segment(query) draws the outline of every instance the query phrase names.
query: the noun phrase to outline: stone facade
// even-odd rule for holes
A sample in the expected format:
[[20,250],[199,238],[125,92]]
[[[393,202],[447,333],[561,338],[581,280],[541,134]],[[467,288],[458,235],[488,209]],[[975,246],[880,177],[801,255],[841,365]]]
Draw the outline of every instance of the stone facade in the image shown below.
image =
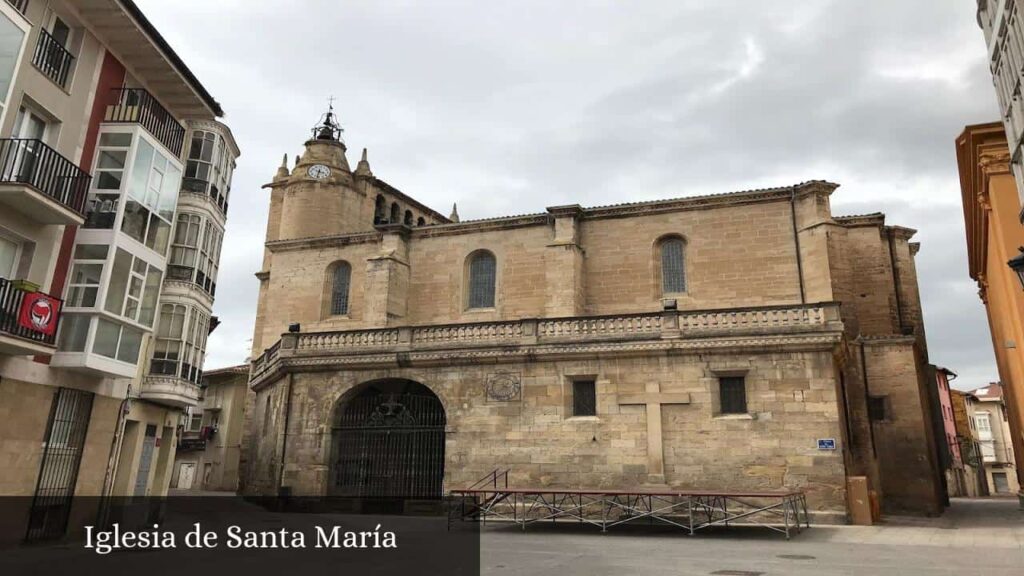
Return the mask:
[[[367,383],[402,380],[420,383],[440,399],[445,413],[444,487],[465,487],[496,469],[509,469],[513,485],[596,488],[655,487],[804,490],[819,519],[843,520],[847,475],[867,475],[888,509],[937,514],[941,509],[938,472],[921,395],[927,357],[913,259],[912,230],[886,226],[882,215],[833,218],[828,200],[837,185],[820,181],[763,190],[593,208],[558,206],[539,214],[465,222],[453,221],[408,200],[371,174],[365,153],[355,173],[349,172],[341,140],[315,136],[292,170],[282,166],[271,184],[271,208],[261,285],[241,468],[245,494],[331,494],[336,484],[339,415]],[[495,261],[493,306],[470,307],[471,261],[483,250]],[[665,291],[663,249],[668,240],[682,243],[683,290]],[[425,217],[420,226],[378,218],[374,207],[398,200]],[[595,414],[574,415],[575,382],[594,382]],[[336,269],[350,267],[345,313],[332,315]],[[882,397],[889,405],[893,432],[868,417],[868,397]],[[723,409],[725,382],[741,380],[745,403],[741,411]],[[330,176],[315,178],[319,164],[329,167]]]

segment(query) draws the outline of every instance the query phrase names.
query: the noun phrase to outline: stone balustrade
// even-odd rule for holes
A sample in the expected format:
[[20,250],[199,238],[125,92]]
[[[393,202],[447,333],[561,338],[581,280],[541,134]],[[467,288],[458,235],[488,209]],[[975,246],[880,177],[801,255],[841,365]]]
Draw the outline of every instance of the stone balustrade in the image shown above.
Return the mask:
[[593,343],[644,340],[681,340],[705,338],[833,331],[841,331],[838,303],[815,304],[716,310],[670,311],[650,313],[505,321],[306,333],[288,333],[252,363],[250,381],[260,380],[275,367],[281,357],[312,357],[421,352],[494,347],[539,347],[571,343]]

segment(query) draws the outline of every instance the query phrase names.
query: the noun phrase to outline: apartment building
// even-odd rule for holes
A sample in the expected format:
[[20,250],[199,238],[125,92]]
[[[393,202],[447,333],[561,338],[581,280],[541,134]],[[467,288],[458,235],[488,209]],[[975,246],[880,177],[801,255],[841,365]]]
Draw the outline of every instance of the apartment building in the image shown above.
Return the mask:
[[990,383],[988,386],[971,391],[967,398],[968,410],[971,416],[974,432],[977,438],[989,493],[993,495],[1013,495],[1020,491],[1014,461],[1014,450],[1010,441],[1011,435],[1007,409],[1004,400],[1004,387],[999,383]]
[[1024,75],[1024,28],[1021,21],[1021,13],[1015,0],[978,0],[977,21],[984,34],[992,79],[1001,113],[1001,122],[1005,130],[1011,157],[1011,168],[1022,204],[1024,204],[1024,150],[1024,107],[1022,103],[1021,80]]
[[208,371],[203,374],[202,396],[198,407],[190,408],[187,416],[182,423],[170,487],[183,491],[221,491],[234,492],[238,489],[240,455],[244,418],[244,405],[246,396],[249,371],[249,365],[240,365]]
[[175,430],[182,411],[197,403],[232,173],[239,152],[228,128],[217,120],[222,108],[131,0],[7,0],[0,3],[0,475],[0,495],[25,497],[25,510],[0,519],[3,537],[31,540],[62,536],[75,521],[95,516],[95,500],[72,501],[72,496],[165,494],[176,447]]

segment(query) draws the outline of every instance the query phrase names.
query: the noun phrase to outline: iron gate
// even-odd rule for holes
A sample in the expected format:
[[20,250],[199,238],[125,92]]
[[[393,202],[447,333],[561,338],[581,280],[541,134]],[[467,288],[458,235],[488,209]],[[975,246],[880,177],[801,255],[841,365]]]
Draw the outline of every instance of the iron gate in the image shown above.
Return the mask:
[[422,391],[387,392],[373,387],[351,400],[344,408],[335,431],[337,446],[335,468],[335,494],[340,496],[389,499],[441,499],[443,494],[445,431],[445,414],[440,400],[422,385],[416,384]]
[[44,443],[44,448],[36,490],[32,502],[26,537],[26,541],[60,538],[65,534],[74,493],[83,449],[90,418],[93,399],[93,393],[59,387],[55,392],[48,421]]

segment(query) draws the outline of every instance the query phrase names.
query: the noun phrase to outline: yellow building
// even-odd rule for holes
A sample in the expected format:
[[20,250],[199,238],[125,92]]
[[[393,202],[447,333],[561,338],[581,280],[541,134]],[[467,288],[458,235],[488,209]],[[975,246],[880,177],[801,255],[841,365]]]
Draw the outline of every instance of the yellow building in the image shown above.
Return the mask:
[[[1011,160],[1003,125],[996,123],[968,126],[956,141],[967,239],[970,277],[978,283],[980,296],[986,307],[1000,379],[1005,387],[1005,401],[1011,429],[1019,485],[1024,444],[1024,348],[1024,288],[1007,262],[1019,253],[1019,247],[1024,246],[1024,229],[1020,221],[1021,206],[1011,166]],[[1024,506],[1024,493],[1017,493]]]

